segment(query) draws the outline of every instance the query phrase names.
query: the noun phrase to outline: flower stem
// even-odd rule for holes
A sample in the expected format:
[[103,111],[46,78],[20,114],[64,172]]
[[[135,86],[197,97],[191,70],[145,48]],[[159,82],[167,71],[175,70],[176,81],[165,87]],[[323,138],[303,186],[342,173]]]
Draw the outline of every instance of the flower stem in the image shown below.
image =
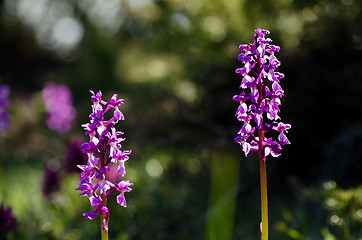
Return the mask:
[[261,194],[261,199],[262,219],[262,240],[267,240],[268,238],[268,208],[267,191],[267,187],[266,168],[266,163],[265,159],[259,161],[260,165],[260,174]]
[[[109,215],[105,214],[100,214],[101,224],[101,234],[102,240],[108,240],[108,220]],[[107,203],[107,199],[105,195],[106,194],[101,194],[101,195],[103,202],[103,203],[106,208]]]
[[104,240],[108,240],[108,231],[109,230],[105,229],[101,231],[101,236],[102,238],[100,239]]
[[[262,220],[262,240],[268,240],[268,209],[267,190],[267,185],[266,164],[266,160],[265,155],[264,148],[260,143],[259,145],[259,155],[260,175],[260,180],[261,200]],[[262,129],[259,129],[259,139],[264,139],[264,133]]]

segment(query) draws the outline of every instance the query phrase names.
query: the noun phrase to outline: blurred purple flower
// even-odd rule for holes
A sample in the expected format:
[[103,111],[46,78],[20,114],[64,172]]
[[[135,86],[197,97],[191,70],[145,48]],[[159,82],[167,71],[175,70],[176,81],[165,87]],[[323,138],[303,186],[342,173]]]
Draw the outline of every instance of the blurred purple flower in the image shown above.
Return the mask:
[[[265,34],[269,34],[269,30],[257,29],[254,38],[253,44],[244,44],[239,46],[241,52],[237,59],[243,63],[243,67],[236,69],[236,73],[239,73],[242,77],[242,81],[239,88],[246,89],[250,91],[244,91],[240,94],[233,97],[233,100],[239,103],[239,107],[236,113],[237,119],[243,123],[243,125],[234,141],[240,144],[246,156],[251,151],[258,151],[262,146],[264,156],[271,155],[275,157],[279,156],[283,145],[290,143],[285,134],[291,125],[280,122],[279,109],[284,92],[279,83],[284,76],[283,74],[275,71],[280,65],[280,61],[275,57],[274,53],[279,52],[280,47],[269,44],[273,41],[269,38],[265,38]],[[266,139],[265,135],[272,130],[279,132],[278,139],[275,140],[271,137]],[[263,139],[259,139],[261,135]]]
[[[123,99],[118,99],[115,93],[109,102],[102,100],[102,92],[100,91],[95,94],[93,91],[89,91],[92,93],[91,99],[92,103],[92,112],[89,116],[91,122],[82,125],[86,133],[89,137],[89,142],[83,143],[80,147],[83,153],[88,154],[88,161],[86,165],[77,165],[81,170],[79,185],[78,190],[82,191],[81,195],[88,196],[91,206],[95,210],[83,214],[86,218],[93,219],[99,214],[101,215],[102,226],[102,230],[108,229],[109,211],[106,205],[107,198],[114,190],[118,192],[117,201],[121,206],[126,207],[126,202],[124,196],[125,191],[130,193],[133,183],[121,179],[125,176],[125,169],[124,164],[129,158],[130,150],[121,150],[121,143],[126,139],[121,137],[124,133],[116,130],[115,125],[120,120],[124,120],[124,116],[118,108],[123,104]],[[105,114],[111,109],[113,109],[113,116],[108,120],[104,120]]]
[[83,153],[80,149],[79,147],[83,142],[82,138],[78,137],[73,137],[75,138],[72,138],[68,146],[64,164],[64,168],[67,173],[79,173],[82,171],[76,166],[80,165],[83,165],[87,163],[87,154]]
[[0,207],[0,239],[7,239],[7,234],[14,230],[17,224],[17,220],[15,218],[12,214],[12,210],[10,207],[6,208],[5,209],[3,204],[1,204]]
[[56,165],[51,162],[50,162],[45,165],[43,174],[44,174],[43,180],[42,191],[45,197],[49,197],[52,193],[58,190],[60,186],[60,173],[59,169]]
[[2,133],[3,132],[8,129],[9,125],[8,124],[9,116],[8,109],[10,105],[8,98],[8,97],[10,93],[10,89],[8,86],[4,85],[0,85],[0,138]]
[[45,86],[43,90],[43,99],[47,113],[45,121],[49,128],[56,131],[60,133],[64,133],[68,132],[71,128],[75,119],[76,115],[76,110],[72,105],[73,99],[69,88],[65,85],[49,82]]

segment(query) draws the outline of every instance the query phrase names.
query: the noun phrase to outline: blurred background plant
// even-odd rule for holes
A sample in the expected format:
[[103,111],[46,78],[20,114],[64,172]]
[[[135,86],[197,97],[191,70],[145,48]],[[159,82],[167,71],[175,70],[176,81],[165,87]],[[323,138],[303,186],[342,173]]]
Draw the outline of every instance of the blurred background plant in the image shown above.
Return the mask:
[[[132,163],[127,166],[128,176],[136,186],[128,197],[126,209],[118,208],[114,202],[109,203],[114,215],[110,223],[110,239],[215,239],[220,237],[216,231],[217,225],[225,239],[259,239],[259,184],[257,159],[253,154],[246,159],[233,142],[235,134],[240,127],[234,116],[236,105],[232,100],[240,81],[234,71],[238,66],[238,44],[250,42],[255,29],[259,27],[269,29],[274,43],[282,48],[277,58],[282,62],[280,71],[285,74],[282,119],[293,125],[288,137],[293,144],[283,151],[283,156],[268,162],[268,171],[270,211],[270,239],[362,239],[361,230],[355,226],[359,221],[348,209],[359,212],[361,195],[357,193],[361,187],[362,131],[362,3],[355,0],[313,0],[307,1],[285,0],[242,1],[230,0],[207,1],[153,0],[0,0],[0,7],[0,66],[1,84],[11,87],[9,129],[2,133],[0,145],[1,170],[0,201],[6,207],[11,207],[13,216],[18,220],[15,232],[8,238],[19,239],[98,239],[98,222],[88,222],[80,214],[89,210],[87,199],[79,198],[76,189],[79,177],[71,160],[82,161],[73,145],[75,141],[85,141],[80,124],[87,122],[89,110],[89,89],[102,90],[106,99],[116,92],[119,97],[127,99],[123,109],[126,118],[121,127],[127,134],[126,148],[132,149]],[[49,129],[44,121],[47,113],[42,97],[42,90],[47,82],[66,85],[71,91],[77,116],[69,132],[62,134]],[[53,182],[59,185],[46,186],[50,193],[44,194],[44,179],[51,170],[59,175]],[[337,186],[328,190],[321,186],[332,179]],[[342,194],[350,194],[352,200],[345,202]],[[331,197],[337,204],[332,208],[327,203]],[[303,194],[310,191],[316,194]]]
[[[362,226],[362,190],[361,186],[347,189],[342,189],[338,187],[335,181],[327,181],[322,184],[322,187],[305,189],[301,192],[300,203],[297,207],[291,208],[282,207],[282,213],[283,219],[275,224],[275,229],[280,232],[284,233],[293,239],[318,239],[318,229],[325,240],[329,240],[344,239],[359,240],[362,233],[361,224]],[[325,226],[320,229],[320,222],[325,221]],[[310,223],[317,223],[314,226]]]

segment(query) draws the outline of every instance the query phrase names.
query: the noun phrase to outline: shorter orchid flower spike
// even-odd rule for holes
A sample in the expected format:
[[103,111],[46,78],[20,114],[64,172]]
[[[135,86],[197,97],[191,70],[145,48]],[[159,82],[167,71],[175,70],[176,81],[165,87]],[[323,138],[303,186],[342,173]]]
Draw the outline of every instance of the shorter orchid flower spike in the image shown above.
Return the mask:
[[[91,91],[92,112],[89,116],[90,122],[82,125],[90,140],[82,144],[80,148],[84,154],[87,154],[88,160],[86,165],[77,165],[81,170],[79,185],[77,190],[82,191],[81,195],[88,197],[91,207],[95,210],[82,214],[87,218],[93,220],[98,215],[102,215],[102,229],[108,229],[108,222],[110,213],[110,209],[106,205],[106,200],[114,190],[118,192],[117,201],[122,207],[127,207],[124,192],[130,192],[133,184],[123,179],[126,173],[125,167],[125,163],[129,158],[132,150],[121,150],[121,143],[126,139],[121,137],[124,133],[116,130],[115,126],[119,120],[124,120],[124,114],[118,109],[123,103],[124,99],[117,99],[117,94],[113,95],[109,102],[102,100],[102,91],[96,92]],[[105,121],[105,113],[113,110],[113,117]],[[113,172],[119,176],[113,176]]]

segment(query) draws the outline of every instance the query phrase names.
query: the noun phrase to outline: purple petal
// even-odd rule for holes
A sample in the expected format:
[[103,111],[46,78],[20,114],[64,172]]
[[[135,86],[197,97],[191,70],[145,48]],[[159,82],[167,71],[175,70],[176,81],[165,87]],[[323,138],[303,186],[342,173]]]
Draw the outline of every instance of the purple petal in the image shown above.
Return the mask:
[[109,189],[110,189],[110,185],[108,181],[106,180],[102,181],[99,181],[97,185],[100,191],[100,194],[106,194]]
[[280,60],[279,62],[278,59],[273,55],[275,54],[271,54],[269,60],[269,61],[272,66],[271,66],[273,70],[277,68],[280,64]]
[[269,47],[270,51],[268,51],[269,53],[278,52],[280,51],[280,47],[275,45],[270,45]]
[[289,124],[285,124],[281,122],[279,122],[278,125],[273,127],[273,129],[279,132],[279,133],[283,133],[282,132],[287,130],[291,128],[291,125]]
[[278,139],[281,143],[282,145],[289,144],[290,144],[290,143],[288,139],[284,133],[280,133],[278,137]]
[[92,154],[90,154],[88,155],[89,159],[88,157],[88,161],[87,165],[91,168],[94,168],[98,163],[99,159]]
[[255,30],[258,35],[262,37],[263,37],[267,34],[271,34],[270,33],[268,30],[264,29],[257,29]]
[[237,143],[241,144],[242,138],[242,136],[238,135],[238,136],[234,138],[234,142]]
[[250,44],[242,44],[244,45],[240,45],[239,48],[241,51],[249,52],[251,49],[251,48]]
[[127,207],[126,202],[126,200],[123,193],[122,193],[118,195],[117,198],[117,203],[124,207]]
[[259,129],[261,128],[263,123],[263,119],[262,115],[263,111],[260,109],[256,109],[255,111],[254,120],[257,125],[258,130]]
[[279,97],[279,98],[283,96],[284,92],[284,91],[281,87],[277,82],[273,82],[272,87],[273,92]]
[[90,219],[91,220],[95,219],[97,217],[98,213],[94,210],[94,211],[87,212],[83,214],[83,216]]
[[90,196],[89,199],[90,203],[92,208],[96,207],[96,206],[98,203],[98,199],[96,197],[92,196]]
[[133,185],[133,183],[130,183],[128,179],[127,181],[122,181],[118,183],[119,190],[129,192],[133,189],[129,188],[129,187]]
[[237,116],[240,117],[238,116],[242,117],[246,115],[247,111],[247,105],[245,103],[241,103],[243,104],[240,104],[236,113]]
[[118,107],[114,112],[114,116],[116,120],[124,120],[124,116],[121,111],[118,110]]
[[249,153],[251,148],[251,146],[248,142],[244,142],[242,145],[242,148],[245,154],[246,157]]
[[256,89],[256,85],[255,87],[251,87],[251,99],[253,103],[257,103],[259,96],[259,92],[257,88]]
[[117,172],[123,177],[125,176],[126,172],[124,164],[124,160],[123,162],[122,160],[118,166],[118,168]]

